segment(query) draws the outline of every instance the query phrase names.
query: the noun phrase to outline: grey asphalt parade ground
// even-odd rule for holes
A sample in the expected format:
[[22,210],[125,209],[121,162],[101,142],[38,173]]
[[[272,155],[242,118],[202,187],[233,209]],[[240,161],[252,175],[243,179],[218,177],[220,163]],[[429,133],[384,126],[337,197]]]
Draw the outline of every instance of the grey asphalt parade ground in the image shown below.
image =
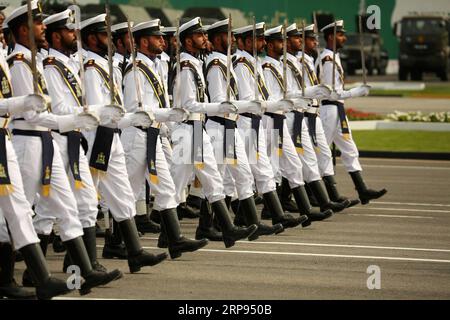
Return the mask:
[[[76,292],[61,298],[66,299],[229,299],[234,300],[259,299],[450,299],[450,162],[441,161],[374,159],[362,158],[362,162],[367,184],[374,188],[388,188],[388,195],[365,206],[360,205],[335,215],[327,221],[314,223],[306,228],[290,229],[279,235],[263,237],[256,241],[239,241],[233,248],[225,249],[223,243],[212,242],[200,251],[185,254],[179,259],[166,261],[157,266],[143,269],[138,274],[130,274],[125,260],[99,260],[110,269],[119,267],[124,273],[124,277],[104,287],[94,289],[90,295],[80,297]],[[356,197],[350,178],[337,159],[337,180],[343,194]],[[50,268],[56,277],[67,278],[68,274],[61,273],[63,254],[55,254],[50,246],[48,256]],[[146,233],[141,239],[144,246],[151,252],[163,252],[156,245],[158,236]],[[189,237],[194,237],[197,220],[182,219],[181,223],[184,234]],[[16,265],[16,279],[20,279],[25,266],[22,261]],[[98,254],[100,258],[103,239],[98,239]]]

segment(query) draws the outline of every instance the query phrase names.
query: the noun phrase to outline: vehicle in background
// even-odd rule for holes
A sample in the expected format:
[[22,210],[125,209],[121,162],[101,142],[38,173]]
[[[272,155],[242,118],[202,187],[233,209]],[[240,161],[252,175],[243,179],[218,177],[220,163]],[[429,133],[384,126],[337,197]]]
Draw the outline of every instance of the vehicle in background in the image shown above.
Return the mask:
[[405,16],[398,22],[394,24],[394,31],[399,39],[399,80],[407,80],[410,73],[412,80],[422,80],[423,72],[434,72],[443,82],[448,80],[450,52],[449,42],[450,30],[450,22],[448,18],[439,16],[425,15],[419,15],[415,16]]
[[[365,57],[365,63],[368,75],[373,75],[376,69],[377,75],[385,75],[388,63],[388,53],[382,46],[382,40],[378,34],[374,33],[363,33],[363,38]],[[340,56],[342,64],[348,75],[354,75],[356,70],[362,69],[360,35],[359,33],[349,33],[346,34],[347,40],[344,46],[340,51]]]

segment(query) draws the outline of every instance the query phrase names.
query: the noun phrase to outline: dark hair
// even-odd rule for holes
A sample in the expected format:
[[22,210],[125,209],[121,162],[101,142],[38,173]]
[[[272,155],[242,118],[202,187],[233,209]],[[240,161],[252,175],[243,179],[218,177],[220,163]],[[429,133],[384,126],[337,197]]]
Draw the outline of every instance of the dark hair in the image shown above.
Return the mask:
[[15,19],[13,23],[10,22],[8,25],[11,32],[16,40],[16,42],[19,38],[19,29],[22,25],[26,25],[27,27],[27,19],[26,15],[23,15]]

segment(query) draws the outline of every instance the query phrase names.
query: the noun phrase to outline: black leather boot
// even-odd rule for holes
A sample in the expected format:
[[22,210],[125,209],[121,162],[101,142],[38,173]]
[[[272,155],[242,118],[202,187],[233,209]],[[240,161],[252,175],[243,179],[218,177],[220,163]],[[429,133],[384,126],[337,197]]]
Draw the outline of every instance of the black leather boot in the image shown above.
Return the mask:
[[121,277],[121,273],[118,269],[111,272],[103,272],[95,271],[92,267],[92,265],[82,237],[78,237],[64,242],[65,245],[69,254],[70,258],[74,265],[78,266],[80,268],[81,276],[84,278],[85,282],[81,284],[81,287],[79,291],[81,295],[84,295],[90,293],[92,288],[108,284],[108,283]]
[[223,238],[224,243],[226,248],[234,246],[235,242],[241,239],[248,238],[257,230],[257,225],[253,224],[246,228],[242,227],[238,227],[233,224],[231,217],[228,211],[224,200],[218,200],[211,204],[213,211],[217,217],[221,226]]
[[[160,223],[161,230],[160,234],[158,238],[157,247],[160,248],[168,248],[168,242],[167,231],[162,218],[161,217],[161,212],[158,211],[158,216],[161,218]],[[177,214],[177,219],[179,219],[178,216]]]
[[148,266],[154,266],[167,259],[167,253],[161,253],[156,255],[146,252],[142,247],[140,243],[138,232],[134,219],[128,219],[117,223],[118,224],[121,232],[127,249],[128,257],[128,263],[131,274],[132,273],[140,271],[141,267]]
[[[339,194],[339,192],[337,188],[337,184],[334,178],[334,176],[323,176],[322,179],[323,180],[330,199],[335,202],[340,202],[340,203],[346,200],[348,200],[348,198]],[[350,199],[350,203],[348,207],[351,207],[356,205],[360,203],[360,199]]]
[[258,217],[256,207],[253,196],[246,199],[240,201],[239,209],[242,213],[245,218],[246,225],[249,226],[253,225],[257,225],[258,229],[247,239],[250,241],[256,240],[260,236],[278,234],[284,231],[282,224],[276,224],[272,226],[268,226],[261,222]]
[[268,192],[263,195],[264,200],[267,207],[271,214],[273,224],[281,223],[283,225],[284,229],[296,227],[301,224],[306,222],[309,219],[305,216],[301,216],[297,218],[294,217],[289,214],[285,214],[277,194],[274,190],[273,192]]
[[305,185],[305,189],[307,192],[307,193],[311,206],[316,207],[320,207],[320,205],[318,201],[311,190],[307,182]]
[[161,224],[160,212],[154,209],[153,208],[150,214],[150,220],[158,224]]
[[190,219],[194,219],[199,218],[199,212],[190,207],[185,203],[181,203],[177,208],[177,212],[179,220],[181,220],[184,218]]
[[[50,235],[37,234],[38,238],[40,239],[40,243],[39,244],[44,257],[46,256]],[[25,287],[34,287],[35,285],[34,286],[33,280],[27,268],[25,270],[22,276],[22,285]]]
[[143,215],[137,215],[134,217],[138,231],[142,233],[142,234],[149,233],[158,234],[162,231],[161,230],[160,226],[152,221],[151,220],[147,214]]
[[211,241],[223,241],[222,233],[214,228],[213,219],[213,214],[210,208],[210,206],[207,200],[203,199],[201,208],[200,213],[199,224],[196,230],[195,238],[196,240],[207,239]]
[[311,190],[318,201],[320,205],[320,210],[323,211],[330,209],[334,212],[339,212],[347,208],[350,204],[350,200],[344,200],[341,202],[335,202],[331,201],[321,180],[313,181],[308,183]]
[[111,259],[118,258],[116,259],[126,260],[128,256],[127,250],[125,244],[123,243],[123,239],[118,223],[113,219],[112,226],[113,224],[112,232],[105,232],[105,243],[102,252],[102,257],[106,259]]
[[331,209],[328,209],[323,212],[313,212],[312,206],[310,204],[308,196],[304,186],[300,186],[293,189],[292,190],[295,199],[300,210],[300,214],[308,216],[308,221],[321,221],[326,219],[332,216],[333,212]]
[[181,230],[179,222],[177,215],[176,209],[168,209],[161,212],[161,220],[162,228],[167,235],[168,246],[170,257],[173,259],[180,257],[182,253],[195,251],[207,245],[209,240],[205,239],[197,240],[192,240],[185,237],[181,234]]
[[362,204],[364,205],[369,203],[371,199],[372,200],[377,199],[381,197],[388,192],[384,189],[377,191],[372,189],[368,189],[365,183],[361,174],[361,171],[354,171],[356,172],[351,172],[349,173],[352,179]]
[[12,248],[11,243],[0,243],[0,299],[4,297],[10,299],[35,299],[36,297],[35,292],[23,287],[18,286],[14,278],[15,252]]
[[56,253],[61,253],[66,251],[66,249],[59,235],[55,235],[53,238],[52,245],[53,251]]
[[30,244],[20,249],[31,278],[36,285],[36,295],[38,299],[46,300],[57,296],[67,294],[72,290],[68,288],[66,281],[61,280],[51,277],[45,258],[41,248],[38,244]]
[[230,206],[235,216],[233,221],[234,225],[239,226],[247,226],[245,218],[241,209],[240,202],[237,198],[236,200],[232,201]]
[[277,187],[277,192],[284,211],[293,212],[299,212],[299,208],[298,207],[294,201],[292,201],[292,197],[291,189],[289,183],[287,179],[283,177],[281,185]]

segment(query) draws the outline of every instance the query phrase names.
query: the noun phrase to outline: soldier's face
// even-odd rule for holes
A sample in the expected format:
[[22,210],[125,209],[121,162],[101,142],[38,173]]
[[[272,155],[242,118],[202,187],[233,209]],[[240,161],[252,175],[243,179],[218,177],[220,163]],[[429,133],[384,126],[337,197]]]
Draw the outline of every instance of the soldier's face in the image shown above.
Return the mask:
[[97,41],[97,47],[103,51],[107,51],[108,49],[108,40],[107,33],[105,32],[101,32],[103,33],[99,33],[95,34]]
[[163,52],[164,48],[164,40],[162,36],[149,36],[148,39],[148,49],[150,53],[155,54],[160,54]]
[[202,33],[194,33],[192,36],[193,47],[199,50],[203,50],[207,49],[207,38],[206,34]]
[[306,37],[305,40],[305,50],[308,54],[309,53],[313,51],[317,48],[318,42],[318,40],[314,37]]
[[275,54],[280,56],[283,55],[283,40],[274,40],[270,42],[272,49]]
[[34,23],[34,33],[36,44],[39,48],[43,47],[46,41],[45,34],[46,27],[44,23],[40,20],[35,20]]
[[75,52],[77,49],[76,35],[74,30],[64,29],[63,28],[60,32],[61,40],[61,44],[66,50],[70,50],[71,52]]
[[126,33],[123,38],[124,45],[127,51],[127,52],[131,52],[131,47],[129,35],[130,34]]
[[344,45],[347,40],[345,33],[341,32],[337,32],[336,37],[336,48],[338,49],[343,48]]
[[266,46],[266,42],[264,37],[263,36],[261,37],[257,37],[256,42],[257,53],[259,54],[263,52],[263,51]]
[[302,47],[301,43],[302,39],[300,36],[292,36],[288,38],[288,44],[290,45],[290,49],[295,52],[300,51]]
[[[227,33],[223,33],[221,36],[222,46],[224,50],[227,50],[228,46],[228,35]],[[236,39],[232,32],[231,34],[231,53],[234,53],[236,49]]]

